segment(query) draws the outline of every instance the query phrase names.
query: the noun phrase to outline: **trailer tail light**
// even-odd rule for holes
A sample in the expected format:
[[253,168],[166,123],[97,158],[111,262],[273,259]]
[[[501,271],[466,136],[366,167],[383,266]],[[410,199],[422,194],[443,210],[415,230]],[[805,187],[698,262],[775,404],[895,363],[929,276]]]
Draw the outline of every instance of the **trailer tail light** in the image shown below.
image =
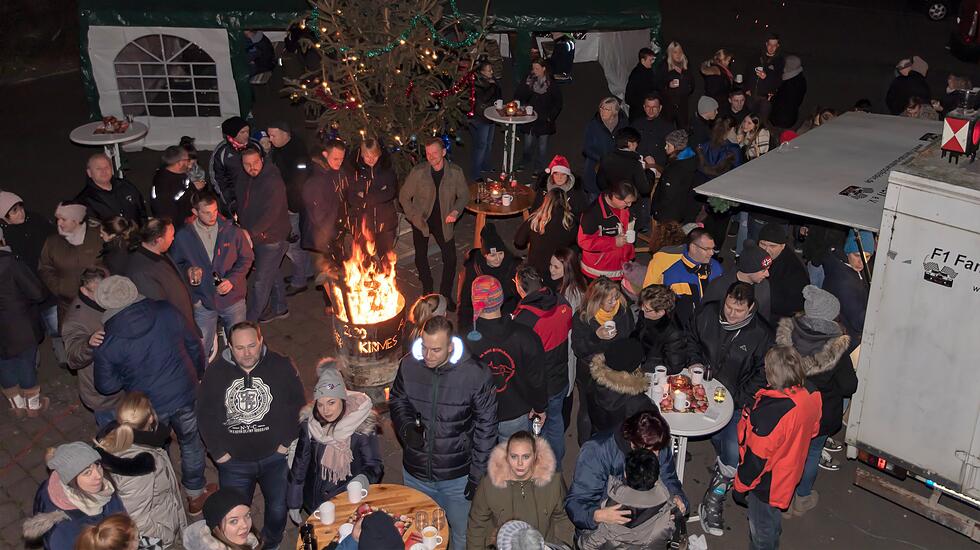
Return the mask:
[[875,469],[887,474],[900,480],[905,480],[908,476],[907,470],[887,461],[887,460],[867,452],[863,450],[859,450],[858,456],[858,460],[870,466]]

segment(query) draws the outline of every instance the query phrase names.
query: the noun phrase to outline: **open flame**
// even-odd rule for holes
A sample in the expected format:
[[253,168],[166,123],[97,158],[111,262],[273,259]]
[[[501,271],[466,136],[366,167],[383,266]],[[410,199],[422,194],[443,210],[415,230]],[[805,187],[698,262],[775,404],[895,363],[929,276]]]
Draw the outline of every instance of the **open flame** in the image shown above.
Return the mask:
[[339,319],[358,325],[375,324],[390,319],[398,314],[402,298],[397,288],[396,281],[395,267],[397,256],[392,250],[383,255],[377,255],[376,244],[372,234],[364,228],[360,236],[362,242],[355,242],[351,257],[343,263],[344,273],[347,289],[346,301],[339,287],[334,286],[334,308]]

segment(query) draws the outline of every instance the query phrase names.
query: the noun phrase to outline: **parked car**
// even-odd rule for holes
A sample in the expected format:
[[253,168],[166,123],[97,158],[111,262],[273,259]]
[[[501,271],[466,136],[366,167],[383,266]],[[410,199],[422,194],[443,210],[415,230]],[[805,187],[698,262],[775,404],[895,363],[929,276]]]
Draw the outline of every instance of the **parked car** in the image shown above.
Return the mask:
[[945,19],[952,13],[954,13],[959,0],[919,0],[919,2],[925,10],[925,12],[930,19],[934,21],[940,21]]

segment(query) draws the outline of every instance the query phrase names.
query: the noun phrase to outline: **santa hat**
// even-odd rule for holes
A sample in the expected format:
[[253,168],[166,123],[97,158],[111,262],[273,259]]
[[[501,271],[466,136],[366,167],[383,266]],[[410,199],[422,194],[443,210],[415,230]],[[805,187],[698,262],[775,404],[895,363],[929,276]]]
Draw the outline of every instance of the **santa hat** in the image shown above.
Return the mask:
[[549,174],[554,173],[562,173],[570,176],[572,173],[567,158],[561,155],[555,155],[546,169],[545,172]]

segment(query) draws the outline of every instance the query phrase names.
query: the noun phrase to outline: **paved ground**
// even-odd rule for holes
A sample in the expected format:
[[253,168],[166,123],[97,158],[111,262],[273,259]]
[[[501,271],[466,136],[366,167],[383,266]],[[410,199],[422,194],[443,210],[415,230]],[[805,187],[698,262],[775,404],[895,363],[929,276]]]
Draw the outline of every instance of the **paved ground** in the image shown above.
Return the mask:
[[[741,60],[754,53],[767,25],[783,34],[786,51],[801,54],[811,90],[803,110],[809,113],[817,104],[846,108],[866,96],[880,109],[895,60],[916,53],[931,63],[930,79],[936,91],[944,87],[946,71],[976,72],[975,68],[955,61],[944,50],[948,23],[933,23],[901,2],[861,1],[745,0],[738,3],[664,2],[664,36],[682,41],[694,66],[719,46],[733,47]],[[30,207],[50,213],[59,199],[72,197],[81,185],[83,162],[93,150],[70,145],[67,132],[86,118],[86,109],[77,73],[47,78],[13,87],[0,87],[0,119],[6,124],[0,142],[6,161],[0,187],[21,193]],[[851,485],[855,464],[850,462],[838,473],[821,472],[817,485],[822,504],[806,518],[784,522],[783,548],[802,549],[829,547],[890,550],[895,548],[946,549],[974,547],[967,539]],[[55,367],[48,345],[42,349],[41,382],[53,405],[38,419],[16,421],[0,406],[0,548],[22,548],[18,525],[29,512],[35,488],[46,475],[42,457],[46,447],[70,440],[90,438],[94,433],[91,415],[78,404],[73,376]],[[311,291],[289,300],[291,317],[265,326],[269,345],[293,356],[308,388],[312,388],[316,360],[330,351],[329,320],[323,312],[321,298]],[[597,64],[576,65],[575,82],[565,87],[565,106],[551,151],[566,154],[579,168],[581,131],[599,99],[608,93]],[[707,440],[691,443],[685,490],[696,504],[704,492],[713,453]],[[285,117],[299,125],[303,113],[276,99],[274,88],[260,89],[255,114],[260,121]],[[709,539],[710,548],[747,548],[746,510],[729,503],[730,532],[722,539]],[[157,152],[126,154],[128,176],[145,191],[157,162]],[[400,239],[399,281],[407,298],[413,299],[419,292],[408,239]],[[401,481],[400,451],[389,427],[384,425],[385,481]],[[458,227],[460,258],[471,244],[473,218],[466,215]],[[566,482],[575,465],[574,428],[568,434],[570,448],[565,460]],[[505,239],[515,229],[516,219],[497,222]],[[208,479],[217,479],[212,468]]]

